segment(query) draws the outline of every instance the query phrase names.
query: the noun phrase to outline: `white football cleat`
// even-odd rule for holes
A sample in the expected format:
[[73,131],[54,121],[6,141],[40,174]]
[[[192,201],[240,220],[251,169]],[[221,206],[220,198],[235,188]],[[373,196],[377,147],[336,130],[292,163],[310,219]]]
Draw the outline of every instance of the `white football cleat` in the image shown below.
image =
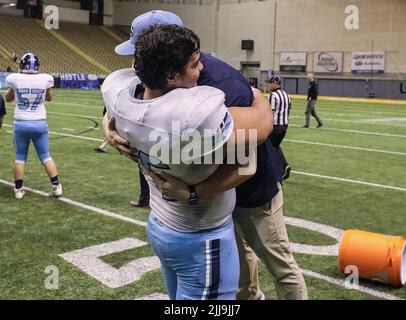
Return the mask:
[[25,190],[23,188],[15,189],[14,187],[15,199],[21,200],[21,198],[22,200],[25,194]]
[[52,187],[53,189],[51,193],[50,192],[50,196],[57,197],[58,197],[62,196],[63,192],[62,189],[62,185],[60,184],[57,185]]

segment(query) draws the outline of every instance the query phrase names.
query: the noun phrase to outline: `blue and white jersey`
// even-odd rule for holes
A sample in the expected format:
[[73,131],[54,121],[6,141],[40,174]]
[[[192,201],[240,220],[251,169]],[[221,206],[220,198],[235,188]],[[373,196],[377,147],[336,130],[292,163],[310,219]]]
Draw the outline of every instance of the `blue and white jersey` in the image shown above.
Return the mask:
[[[113,73],[106,78],[102,87],[102,93],[109,117],[114,117],[116,121],[116,127],[120,135],[130,141],[131,145],[140,150],[140,161],[143,167],[157,172],[164,171],[173,176],[182,180],[189,185],[195,185],[211,176],[218,168],[220,164],[205,164],[203,160],[185,164],[184,157],[180,154],[187,148],[189,141],[184,136],[192,137],[196,133],[204,148],[198,150],[197,155],[193,160],[202,159],[202,155],[210,155],[216,150],[220,150],[232,135],[233,121],[224,104],[224,93],[220,90],[206,86],[201,86],[188,89],[175,89],[160,97],[150,100],[141,100],[134,98],[135,89],[141,82],[132,69],[122,69]],[[233,189],[208,199],[201,199],[197,205],[187,205],[164,197],[153,183],[149,182],[151,193],[150,206],[156,217],[166,225],[176,230],[184,232],[194,232],[219,226],[230,218],[235,204],[235,193]],[[153,151],[160,147],[163,153]],[[169,158],[164,154],[169,152]]]
[[9,75],[6,79],[6,86],[14,90],[16,104],[15,108],[14,117],[17,120],[42,120],[46,119],[46,111],[44,103],[45,100],[46,90],[54,86],[54,80],[52,76],[48,74],[39,74],[17,73]]

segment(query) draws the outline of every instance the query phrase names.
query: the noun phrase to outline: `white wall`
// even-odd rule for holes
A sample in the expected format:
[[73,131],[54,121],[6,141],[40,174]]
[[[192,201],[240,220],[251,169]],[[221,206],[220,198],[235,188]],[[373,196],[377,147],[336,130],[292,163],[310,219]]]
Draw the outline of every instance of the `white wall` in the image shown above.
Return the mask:
[[137,16],[141,14],[155,9],[159,9],[173,12],[180,16],[185,25],[195,31],[199,36],[201,43],[201,47],[203,51],[211,53],[213,49],[214,16],[213,6],[182,5],[163,4],[124,2],[114,1],[114,12],[113,23],[119,25],[130,25],[133,19]]
[[113,0],[104,0],[104,14],[103,21],[104,25],[110,26],[113,25],[114,7]]
[[47,5],[54,5],[60,7],[70,8],[75,9],[80,9],[81,7],[81,6],[80,2],[76,1],[58,0],[44,0],[44,6]]
[[23,10],[17,9],[14,7],[0,7],[0,13],[3,14],[19,16],[23,17]]
[[[314,51],[343,51],[343,72],[348,73],[351,69],[351,52],[356,51],[371,51],[371,39],[374,39],[374,50],[386,51],[385,73],[406,74],[406,0],[351,0],[346,1],[328,0],[273,0],[224,4],[224,0],[220,0],[217,24],[215,18],[215,6],[123,2],[115,0],[113,24],[129,25],[135,16],[154,9],[173,11],[182,17],[183,21],[200,36],[203,50],[214,54],[239,69],[242,61],[259,61],[261,70],[272,68],[278,71],[280,52],[300,51],[308,53],[307,69],[312,71],[312,57]],[[346,15],[344,10],[347,5],[358,6],[360,30],[347,30],[344,25]],[[254,50],[250,52],[241,50],[241,42],[244,38],[254,40]]]
[[[321,50],[344,51],[344,72],[351,72],[351,52],[356,51],[371,51],[371,39],[374,39],[374,50],[381,50],[386,51],[386,61],[385,72],[406,72],[406,37],[405,33],[406,23],[406,2],[401,0],[388,0],[384,1],[372,0],[354,0],[348,3],[334,0],[297,0],[293,1],[277,1],[277,21],[275,51],[275,60],[279,65],[279,52],[288,51],[308,51],[308,70],[312,70],[312,52]],[[359,10],[359,30],[346,30],[344,23],[346,16],[344,9],[349,4],[357,6]]]
[[[232,65],[238,69],[240,68],[240,62],[245,61],[257,61],[261,63],[260,68],[264,70],[272,66],[273,48],[273,31],[274,29],[273,18],[275,14],[275,0],[269,1],[235,4],[228,4],[220,5],[219,11],[219,15],[217,51],[217,56]],[[241,50],[241,40],[254,40],[254,51]]]
[[[89,12],[85,10],[72,9],[70,8],[58,7],[59,13],[59,17],[60,21],[64,21],[71,22],[87,24],[89,23]],[[45,10],[45,6],[44,5],[43,10]],[[44,16],[45,18],[45,13]]]

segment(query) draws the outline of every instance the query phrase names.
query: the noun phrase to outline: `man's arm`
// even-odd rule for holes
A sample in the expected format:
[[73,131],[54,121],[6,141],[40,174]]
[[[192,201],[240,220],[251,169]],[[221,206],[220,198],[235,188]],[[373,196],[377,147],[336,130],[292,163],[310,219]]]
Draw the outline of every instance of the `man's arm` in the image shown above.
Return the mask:
[[14,90],[11,88],[9,88],[5,95],[5,98],[7,102],[12,102],[15,98],[14,94]]
[[231,107],[227,109],[233,117],[234,123],[234,133],[239,129],[245,129],[245,143],[247,147],[250,139],[248,129],[257,129],[257,145],[261,144],[266,141],[266,140],[273,129],[273,114],[272,109],[268,100],[257,90],[254,91],[254,100],[252,106],[247,108],[237,107]]
[[113,118],[109,119],[106,113],[102,121],[102,126],[104,135],[108,143],[113,147],[121,154],[126,156],[136,162],[139,160],[138,154],[138,150],[134,148],[131,148],[129,141],[121,137],[118,133],[115,126],[115,119]]
[[0,129],[1,129],[3,122],[4,116],[2,115],[0,115]]
[[[243,165],[235,164],[224,164],[219,167],[214,174],[199,184],[195,185],[195,189],[197,194],[200,199],[212,197],[220,193],[233,188],[244,182],[253,176],[256,172],[257,165],[256,160],[256,150],[250,151],[247,164]],[[180,180],[171,176],[167,173],[163,172],[158,175],[147,169],[145,173],[147,179],[151,179],[160,191],[164,195],[182,202],[187,204],[189,200],[189,189],[187,184]]]
[[45,101],[51,101],[52,99],[52,92],[50,88],[49,88],[46,90]]

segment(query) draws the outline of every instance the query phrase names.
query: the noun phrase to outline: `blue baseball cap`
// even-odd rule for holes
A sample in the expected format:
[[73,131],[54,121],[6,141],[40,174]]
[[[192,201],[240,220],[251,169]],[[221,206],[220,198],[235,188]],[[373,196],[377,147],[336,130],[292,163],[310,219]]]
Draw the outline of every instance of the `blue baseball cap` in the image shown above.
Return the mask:
[[132,20],[130,39],[127,41],[120,44],[115,47],[115,52],[120,55],[134,55],[135,51],[135,46],[139,33],[145,28],[152,25],[157,24],[174,24],[179,26],[183,26],[183,23],[180,17],[175,14],[171,12],[159,10],[153,10],[136,17],[133,21]]

